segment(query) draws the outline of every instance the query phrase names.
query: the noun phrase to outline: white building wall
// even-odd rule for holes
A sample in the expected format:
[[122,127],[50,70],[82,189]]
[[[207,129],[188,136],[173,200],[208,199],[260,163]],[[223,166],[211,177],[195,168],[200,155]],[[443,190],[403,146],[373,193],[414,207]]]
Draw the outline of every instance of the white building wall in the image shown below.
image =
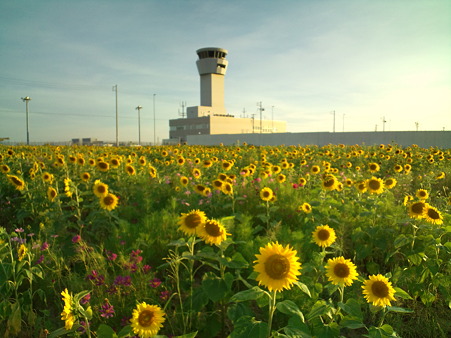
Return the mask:
[[424,148],[432,147],[451,148],[451,131],[392,131],[388,132],[345,132],[331,133],[327,132],[307,133],[281,133],[259,134],[231,134],[209,135],[189,135],[186,142],[191,145],[217,145],[221,144],[228,145],[240,145],[244,142],[255,145],[269,145],[273,146],[282,145],[314,145],[323,146],[329,144],[360,145],[397,144],[403,146],[410,146],[414,144]]

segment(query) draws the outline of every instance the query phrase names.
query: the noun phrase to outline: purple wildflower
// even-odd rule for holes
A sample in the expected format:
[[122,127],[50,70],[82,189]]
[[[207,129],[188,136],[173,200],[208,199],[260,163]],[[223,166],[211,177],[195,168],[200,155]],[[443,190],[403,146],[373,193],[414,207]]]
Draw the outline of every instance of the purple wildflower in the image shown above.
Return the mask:
[[99,311],[100,312],[100,316],[105,318],[109,318],[113,317],[115,313],[113,305],[112,306],[106,298],[105,301],[102,305]]
[[150,286],[154,288],[155,288],[161,285],[162,281],[158,278],[153,278],[155,279],[152,279],[149,283]]

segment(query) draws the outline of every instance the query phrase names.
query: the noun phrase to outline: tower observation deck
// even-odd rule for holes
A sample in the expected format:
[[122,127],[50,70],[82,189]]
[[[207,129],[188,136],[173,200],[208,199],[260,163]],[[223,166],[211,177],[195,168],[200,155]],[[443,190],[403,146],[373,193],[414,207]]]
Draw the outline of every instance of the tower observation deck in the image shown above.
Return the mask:
[[196,52],[199,58],[196,63],[200,78],[200,106],[190,107],[187,108],[187,117],[196,117],[207,116],[217,114],[222,115],[226,114],[224,102],[224,77],[226,73],[228,62],[226,59],[227,51],[226,49],[214,47],[200,48]]

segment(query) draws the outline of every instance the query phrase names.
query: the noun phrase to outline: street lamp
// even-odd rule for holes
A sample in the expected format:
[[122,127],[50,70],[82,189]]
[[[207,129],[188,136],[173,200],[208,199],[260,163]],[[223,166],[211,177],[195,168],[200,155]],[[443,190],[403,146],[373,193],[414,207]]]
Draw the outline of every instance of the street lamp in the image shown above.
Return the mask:
[[29,145],[29,126],[28,109],[28,103],[31,99],[30,97],[26,96],[21,98],[25,103],[26,101],[26,125],[27,141],[27,145]]
[[138,110],[138,128],[139,136],[138,145],[141,145],[141,139],[140,122],[140,111],[142,108],[143,107],[139,105],[134,109]]

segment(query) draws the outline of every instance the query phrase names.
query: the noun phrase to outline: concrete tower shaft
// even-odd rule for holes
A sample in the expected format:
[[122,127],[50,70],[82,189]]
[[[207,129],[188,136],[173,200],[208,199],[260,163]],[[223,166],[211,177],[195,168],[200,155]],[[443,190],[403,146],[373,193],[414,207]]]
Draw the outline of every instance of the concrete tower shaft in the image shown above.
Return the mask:
[[196,63],[200,77],[200,105],[215,108],[221,113],[225,112],[224,103],[224,76],[226,73],[228,62],[225,58],[227,54],[227,50],[221,48],[211,47],[206,48],[202,48],[196,51],[199,58]]

